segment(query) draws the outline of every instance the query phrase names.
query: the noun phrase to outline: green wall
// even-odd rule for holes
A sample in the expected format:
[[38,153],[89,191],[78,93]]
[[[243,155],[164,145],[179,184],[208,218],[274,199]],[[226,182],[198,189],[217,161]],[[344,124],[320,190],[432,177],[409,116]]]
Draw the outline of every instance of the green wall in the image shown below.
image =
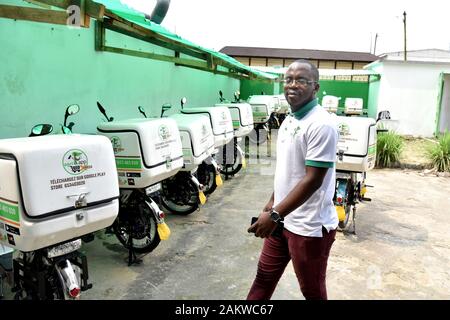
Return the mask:
[[[227,97],[240,88],[240,81],[224,76],[178,66],[171,63],[104,52],[96,52],[94,48],[94,21],[91,21],[91,28],[72,29],[62,26],[0,18],[0,62],[0,138],[20,137],[27,136],[34,125],[40,123],[52,123],[56,130],[63,119],[66,106],[75,103],[80,105],[80,112],[70,119],[75,122],[74,133],[95,133],[97,123],[104,120],[96,106],[96,101],[100,101],[105,107],[109,115],[118,120],[128,118],[141,117],[136,107],[141,104],[149,115],[159,116],[161,105],[165,103],[172,103],[178,110],[181,97],[187,96],[187,106],[200,106],[211,105],[218,102],[218,91],[222,90]],[[107,32],[107,45],[173,55],[171,51],[111,32]],[[24,2],[8,0],[8,4],[24,5]]]
[[[333,95],[341,98],[338,111],[339,114],[343,113],[344,109],[345,97],[363,98],[364,101],[363,110],[368,113],[369,103],[369,83],[365,82],[357,82],[333,80],[320,80],[320,89],[318,94],[319,102],[321,102],[325,91],[327,95]],[[241,98],[246,99],[251,95],[260,95],[262,90],[267,94],[283,94],[283,87],[282,83],[267,83],[256,81],[243,80],[241,83]],[[371,99],[374,101],[378,98],[378,92],[377,88],[374,88],[374,92]],[[376,111],[376,103],[375,105],[375,113]]]
[[344,112],[344,106],[345,98],[361,98],[364,100],[363,109],[367,112],[368,107],[369,95],[369,82],[353,82],[349,81],[329,80],[320,80],[320,89],[318,94],[319,102],[321,102],[324,95],[331,95],[336,96],[341,98],[339,102],[338,115]]
[[241,99],[246,100],[249,96],[254,95],[260,95],[262,91],[267,95],[274,95],[283,93],[280,83],[269,83],[260,81],[250,80],[242,80],[240,88]]
[[368,112],[368,117],[370,117],[376,119],[377,117],[378,104],[378,100],[380,84],[380,79],[376,79],[376,80],[370,82],[369,85],[369,91]]

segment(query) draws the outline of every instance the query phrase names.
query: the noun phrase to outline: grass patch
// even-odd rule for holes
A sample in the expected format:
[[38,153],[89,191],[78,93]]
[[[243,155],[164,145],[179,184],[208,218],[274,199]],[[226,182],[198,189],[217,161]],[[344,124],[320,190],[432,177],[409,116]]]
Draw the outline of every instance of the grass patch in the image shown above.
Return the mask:
[[395,164],[399,162],[404,143],[403,138],[399,135],[392,131],[387,132],[378,134],[377,139],[377,146],[376,167],[390,167]]
[[439,172],[450,172],[450,132],[446,132],[438,137],[438,143],[429,148],[428,152],[428,156],[432,163],[434,168]]

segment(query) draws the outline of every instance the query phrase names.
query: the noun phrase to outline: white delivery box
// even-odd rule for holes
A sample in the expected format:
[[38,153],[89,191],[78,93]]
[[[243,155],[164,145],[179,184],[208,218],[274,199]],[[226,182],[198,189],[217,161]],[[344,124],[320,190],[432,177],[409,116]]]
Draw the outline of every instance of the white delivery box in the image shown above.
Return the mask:
[[137,188],[142,189],[157,183],[174,175],[180,170],[183,165],[183,156],[180,135],[176,121],[165,118],[143,119],[131,119],[109,122],[105,122],[96,126],[99,134],[107,136],[110,140],[112,144],[115,156],[120,188]]
[[214,146],[217,148],[230,142],[234,137],[232,120],[230,112],[227,107],[186,107],[181,110],[181,114],[189,115],[196,114],[200,114],[208,116],[212,130],[214,138]]
[[183,151],[183,156],[184,162],[183,171],[191,171],[203,162],[207,158],[211,156],[214,151],[214,138],[209,119],[207,116],[201,114],[195,115],[173,114],[168,117],[177,123],[180,133]]
[[322,107],[331,113],[337,113],[339,104],[340,97],[338,97],[330,95],[324,95],[322,99]]
[[99,230],[111,225],[117,216],[119,207],[118,203],[119,191],[113,150],[108,139],[102,136],[74,134],[70,135],[54,135],[0,140],[0,242],[13,248],[26,252],[40,249]]
[[289,112],[290,107],[283,93],[279,95],[275,95],[275,98],[276,96],[278,100],[277,105],[278,103],[277,112],[280,114],[285,114]]
[[376,159],[376,123],[373,118],[355,117],[335,116],[337,121],[339,136],[337,147],[337,157],[336,168],[337,170],[357,172],[364,172],[374,168]]
[[253,117],[251,105],[247,103],[221,103],[214,106],[217,107],[226,107],[229,109],[232,119],[234,134],[235,137],[242,137],[248,135],[253,129]]
[[269,120],[270,116],[275,110],[275,101],[273,96],[263,95],[255,95],[249,97],[247,101],[252,107],[254,123],[265,123]]
[[346,98],[345,101],[344,105],[345,107],[345,114],[352,115],[362,115],[363,111],[363,99],[361,98]]

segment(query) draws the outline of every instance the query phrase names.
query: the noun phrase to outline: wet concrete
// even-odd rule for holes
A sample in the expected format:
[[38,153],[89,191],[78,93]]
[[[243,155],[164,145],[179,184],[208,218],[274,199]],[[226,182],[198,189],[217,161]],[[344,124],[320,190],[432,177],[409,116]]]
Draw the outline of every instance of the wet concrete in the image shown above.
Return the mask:
[[[260,160],[253,159],[246,170],[227,181],[210,196],[207,203],[199,211],[187,216],[168,215],[166,220],[172,231],[171,239],[162,242],[153,252],[142,257],[143,263],[127,267],[127,252],[113,235],[108,235],[101,231],[96,233],[96,240],[83,246],[83,250],[88,257],[90,279],[93,284],[93,289],[82,293],[84,299],[154,299],[171,300],[194,299],[245,299],[254,277],[262,240],[246,232],[252,216],[257,216],[271,194],[273,178],[273,159],[267,156],[267,149],[263,148]],[[329,299],[450,299],[450,178],[421,175],[419,171],[411,171],[396,169],[378,169],[368,172],[367,184],[375,186],[368,189],[367,196],[373,200],[357,206],[356,235],[339,232],[330,255],[327,280]],[[289,264],[274,294],[274,299],[303,299],[292,266]]]

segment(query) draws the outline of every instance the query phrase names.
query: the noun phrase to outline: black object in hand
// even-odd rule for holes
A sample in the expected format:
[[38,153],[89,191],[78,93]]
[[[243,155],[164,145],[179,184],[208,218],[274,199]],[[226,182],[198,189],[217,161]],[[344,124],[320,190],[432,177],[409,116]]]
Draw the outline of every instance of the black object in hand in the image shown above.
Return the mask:
[[[281,221],[280,220],[277,224],[277,226],[274,231],[273,231],[271,235],[277,237],[281,237],[284,229],[284,223]],[[252,217],[251,220],[251,225],[253,225],[258,219],[258,217]],[[256,231],[252,231],[253,234]]]

